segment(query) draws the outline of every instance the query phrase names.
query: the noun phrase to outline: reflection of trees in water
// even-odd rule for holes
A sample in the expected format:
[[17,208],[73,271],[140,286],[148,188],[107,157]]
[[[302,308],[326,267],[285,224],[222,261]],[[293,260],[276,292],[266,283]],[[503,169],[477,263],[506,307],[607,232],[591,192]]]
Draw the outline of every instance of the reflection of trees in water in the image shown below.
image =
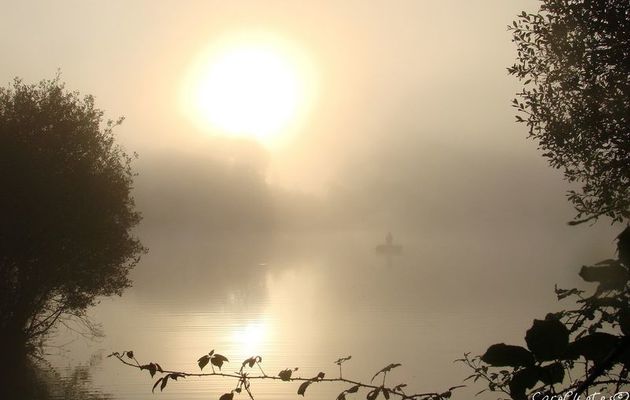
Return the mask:
[[264,179],[263,167],[255,156],[237,162],[233,160],[221,160],[211,156],[178,157],[170,153],[169,156],[152,160],[150,168],[146,168],[138,178],[137,187],[137,197],[139,209],[143,212],[143,223],[141,229],[149,234],[163,229],[168,230],[175,236],[193,234],[202,232],[206,234],[225,231],[268,231],[272,224],[272,211],[270,190]]
[[215,305],[255,308],[266,300],[266,279],[271,253],[271,240],[262,235],[188,235],[154,234],[146,237],[152,251],[134,273],[134,291],[142,300],[158,302],[165,307],[181,308],[182,306]]
[[93,387],[91,369],[102,362],[102,355],[99,351],[93,355],[87,363],[77,365],[68,370],[61,372],[46,361],[38,360],[25,360],[21,366],[14,365],[11,375],[3,375],[6,379],[2,393],[6,399],[43,400],[63,399],[84,400],[108,400],[114,398],[110,395],[100,392]]

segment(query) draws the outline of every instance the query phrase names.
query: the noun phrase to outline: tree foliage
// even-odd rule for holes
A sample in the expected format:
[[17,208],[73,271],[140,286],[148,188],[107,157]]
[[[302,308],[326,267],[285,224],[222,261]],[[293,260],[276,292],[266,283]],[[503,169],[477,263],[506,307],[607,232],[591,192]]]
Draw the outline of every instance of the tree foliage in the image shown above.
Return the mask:
[[58,78],[29,86],[17,78],[10,87],[0,89],[0,335],[12,351],[29,351],[59,323],[84,318],[86,308],[95,303],[98,297],[119,294],[129,285],[128,272],[138,261],[144,249],[131,230],[140,221],[131,192],[134,175],[131,168],[132,159],[114,141],[113,128],[122,121],[103,121],[103,112],[95,107],[92,96],[80,97],[78,93],[66,90]]
[[572,300],[576,307],[547,315],[543,320],[535,320],[525,336],[526,347],[501,344],[491,345],[481,357],[471,357],[467,355],[461,360],[475,371],[468,379],[487,381],[487,390],[504,393],[516,400],[538,397],[559,398],[575,398],[591,388],[611,395],[622,390],[627,391],[630,386],[628,375],[630,371],[630,228],[626,228],[618,239],[618,258],[605,260],[593,266],[583,266],[579,274],[585,281],[598,284],[591,296],[579,289],[554,289],[559,300]]
[[552,167],[563,170],[566,179],[577,187],[568,193],[569,200],[577,210],[576,223],[607,216],[618,222],[630,217],[630,2],[623,0],[543,0],[538,13],[522,13],[510,27],[517,50],[516,63],[507,70],[524,82],[524,87],[512,104],[518,111],[517,120],[528,125],[530,138],[535,139]]
[[[516,118],[528,126],[530,137],[536,140],[553,168],[562,168],[569,182],[578,183],[581,188],[570,191],[568,197],[578,213],[571,225],[607,216],[617,223],[627,220],[630,215],[630,99],[630,2],[613,0],[542,0],[540,11],[534,14],[522,12],[509,28],[517,47],[517,61],[508,71],[523,81],[524,87],[512,104],[519,112]],[[629,387],[630,357],[630,226],[618,236],[618,258],[605,260],[593,266],[583,266],[579,273],[583,281],[598,284],[590,296],[580,289],[556,289],[557,299],[574,302],[571,308],[547,315],[543,320],[535,320],[525,335],[525,347],[500,343],[489,347],[483,356],[472,357],[468,354],[461,360],[475,371],[468,379],[486,381],[488,391],[502,393],[516,400],[526,399],[577,398],[590,390],[607,393],[606,399]]]

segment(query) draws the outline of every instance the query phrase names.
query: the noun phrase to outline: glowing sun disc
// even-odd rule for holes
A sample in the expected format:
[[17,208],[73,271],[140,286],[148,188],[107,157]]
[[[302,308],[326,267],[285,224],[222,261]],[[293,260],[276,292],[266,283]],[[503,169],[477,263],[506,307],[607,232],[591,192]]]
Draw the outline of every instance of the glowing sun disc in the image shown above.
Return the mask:
[[234,136],[254,137],[266,142],[275,138],[296,121],[305,108],[309,95],[307,70],[299,57],[277,42],[254,40],[246,40],[227,42],[212,51],[197,67],[192,80],[188,108],[193,108],[198,120],[212,129]]

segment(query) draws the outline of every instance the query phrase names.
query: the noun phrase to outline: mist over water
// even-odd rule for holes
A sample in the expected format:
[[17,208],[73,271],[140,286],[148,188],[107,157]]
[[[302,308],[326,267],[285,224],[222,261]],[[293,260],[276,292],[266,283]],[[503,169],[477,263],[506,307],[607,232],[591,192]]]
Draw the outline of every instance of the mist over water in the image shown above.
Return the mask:
[[[553,293],[554,282],[565,288],[579,284],[576,273],[581,265],[603,259],[614,251],[615,230],[605,225],[573,228],[565,225],[572,211],[563,201],[559,177],[525,165],[523,159],[464,151],[456,146],[437,145],[429,151],[414,151],[394,142],[382,148],[366,166],[349,163],[325,192],[313,193],[282,187],[267,180],[268,152],[251,141],[226,141],[221,150],[150,156],[139,159],[135,198],[144,218],[138,233],[150,251],[132,273],[134,285],[122,298],[106,299],[91,311],[94,319],[103,325],[105,337],[94,343],[65,331],[54,341],[65,344],[62,356],[51,356],[51,362],[72,378],[77,366],[90,365],[83,377],[90,392],[118,399],[152,399],[149,374],[128,369],[103,355],[132,348],[141,362],[155,361],[172,370],[197,371],[196,359],[213,348],[230,359],[225,371],[235,370],[243,359],[261,354],[265,371],[272,375],[286,368],[299,367],[299,376],[338,375],[333,360],[349,354],[354,358],[345,365],[345,375],[364,381],[389,362],[404,364],[388,378],[409,384],[410,391],[444,390],[460,383],[470,372],[453,361],[467,352],[478,354],[495,342],[523,343],[523,333],[533,320],[561,307]],[[160,397],[200,399],[226,392],[232,383],[223,379],[189,379],[171,384]],[[257,398],[296,398],[293,384],[257,382],[252,387]],[[335,397],[344,387],[310,387],[309,396],[317,400]],[[383,255],[374,250],[385,243],[387,233],[392,232],[394,244],[402,246],[401,254]],[[461,389],[462,396],[473,395],[474,389]],[[559,191],[558,199],[548,195]]]
[[[345,366],[344,375],[365,380],[391,361],[404,364],[389,379],[408,383],[411,391],[440,390],[460,383],[469,371],[453,361],[465,352],[479,353],[497,340],[520,344],[532,319],[559,308],[552,291],[555,282],[564,287],[575,284],[577,268],[584,262],[598,259],[611,252],[611,240],[594,241],[592,236],[569,230],[546,231],[500,232],[477,237],[468,230],[447,232],[439,229],[427,234],[406,232],[394,235],[394,242],[403,246],[403,253],[390,259],[375,252],[375,246],[384,242],[384,229],[371,230],[300,232],[204,232],[184,233],[173,228],[143,234],[151,251],[133,273],[134,286],[122,298],[106,299],[92,311],[94,319],[104,324],[105,338],[95,343],[78,339],[66,348],[68,359],[51,358],[56,365],[76,365],[112,351],[133,349],[140,362],[156,361],[168,369],[197,371],[196,359],[213,348],[230,359],[224,370],[236,370],[241,361],[253,355],[262,355],[264,371],[273,375],[285,368],[299,367],[300,376],[315,376],[320,370],[333,377],[338,373],[333,361],[344,355],[354,356]],[[152,398],[149,374],[126,369],[113,359],[103,358],[90,368],[89,385],[94,391],[118,398]],[[191,379],[172,384],[160,397],[200,399],[225,392],[232,383],[222,379]],[[256,382],[252,387],[258,398],[295,398],[296,384]],[[330,398],[345,388],[321,386],[309,389],[312,399]],[[547,235],[557,234],[553,242]]]
[[[575,214],[564,198],[568,188],[559,172],[547,166],[522,126],[515,125],[510,101],[520,86],[505,71],[516,55],[505,27],[520,10],[536,8],[535,1],[409,1],[334,2],[122,2],[12,3],[0,16],[0,46],[9,52],[0,66],[0,75],[5,82],[17,75],[29,82],[52,76],[59,66],[69,87],[95,95],[97,104],[112,118],[125,114],[127,121],[115,131],[126,150],[139,152],[133,193],[143,220],[136,233],[150,250],[131,274],[133,286],[120,297],[103,299],[89,314],[102,325],[104,337],[92,341],[64,328],[52,339],[47,358],[60,374],[46,378],[59,399],[69,397],[64,388],[82,392],[75,398],[148,399],[215,399],[233,387],[231,380],[190,378],[170,384],[163,393],[152,395],[149,375],[106,357],[114,351],[133,350],[141,362],[156,362],[172,370],[198,371],[196,360],[212,349],[230,358],[224,369],[232,373],[246,358],[260,354],[267,374],[298,366],[298,376],[337,375],[336,359],[352,354],[343,375],[365,381],[390,362],[403,364],[388,376],[388,383],[407,382],[410,392],[442,390],[459,384],[471,372],[453,361],[467,351],[477,355],[496,342],[520,344],[533,319],[560,308],[553,293],[554,282],[563,288],[578,285],[578,267],[612,256],[617,228],[605,225],[566,227]],[[180,110],[181,85],[193,59],[213,40],[246,28],[275,32],[302,46],[317,69],[317,97],[303,122],[285,133],[288,138],[283,144],[230,137],[211,129],[201,129]],[[296,398],[296,383],[254,382],[252,389],[258,400]],[[344,387],[310,385],[307,399],[333,399]],[[401,252],[390,256],[376,253],[390,231]],[[455,398],[469,398],[478,390],[466,388]]]

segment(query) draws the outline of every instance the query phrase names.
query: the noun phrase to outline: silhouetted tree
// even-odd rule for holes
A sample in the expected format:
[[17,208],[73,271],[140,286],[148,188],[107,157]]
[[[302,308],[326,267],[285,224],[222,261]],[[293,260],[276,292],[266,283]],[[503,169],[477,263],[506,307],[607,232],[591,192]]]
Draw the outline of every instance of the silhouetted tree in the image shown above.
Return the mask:
[[[563,169],[567,180],[581,184],[581,189],[569,192],[569,199],[577,210],[576,224],[606,216],[619,223],[630,217],[630,47],[630,1],[544,0],[537,14],[523,12],[511,26],[518,51],[516,63],[508,71],[524,81],[524,88],[513,102],[520,113],[516,120],[528,124],[530,137],[536,140],[553,167]],[[480,357],[465,356],[462,361],[475,370],[470,379],[485,380],[490,391],[504,393],[514,399],[576,399],[589,390],[609,393],[590,398],[606,398],[629,387],[630,357],[630,226],[618,236],[618,258],[605,260],[593,266],[583,266],[579,275],[584,281],[598,284],[592,294],[576,289],[555,289],[558,299],[572,299],[576,308],[548,314],[543,320],[536,320],[524,336],[526,347],[501,343],[493,345]],[[629,398],[623,394],[613,398]]]
[[516,118],[528,126],[530,136],[538,142],[540,148],[552,167],[564,170],[565,178],[581,187],[568,192],[568,198],[578,212],[573,224],[595,219],[604,214],[616,221],[630,218],[630,1],[624,0],[543,0],[538,13],[522,13],[510,27],[517,50],[516,63],[507,70],[524,82],[524,88],[512,102],[519,112]]
[[112,130],[122,120],[103,122],[103,112],[94,106],[94,99],[90,96],[80,98],[78,93],[66,90],[58,77],[35,85],[28,85],[17,79],[7,88],[0,88],[0,335],[3,346],[3,362],[13,355],[18,359],[35,351],[44,338],[60,323],[84,320],[86,308],[94,304],[99,296],[119,295],[129,285],[128,272],[137,263],[144,248],[131,231],[141,218],[136,211],[131,193],[133,176],[130,164],[131,158],[114,141]]

